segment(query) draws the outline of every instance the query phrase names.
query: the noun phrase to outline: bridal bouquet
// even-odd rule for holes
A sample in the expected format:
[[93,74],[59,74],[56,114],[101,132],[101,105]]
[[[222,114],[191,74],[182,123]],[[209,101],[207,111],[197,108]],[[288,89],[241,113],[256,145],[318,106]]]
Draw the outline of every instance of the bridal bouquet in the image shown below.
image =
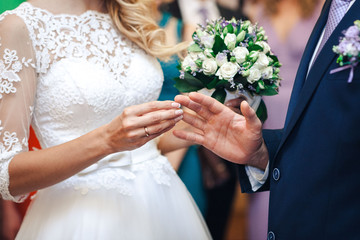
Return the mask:
[[332,74],[346,69],[350,69],[350,75],[349,73],[348,83],[351,83],[353,78],[354,68],[359,64],[360,60],[360,20],[355,21],[353,26],[351,26],[346,30],[344,32],[344,37],[341,37],[340,40],[339,45],[333,47],[333,51],[338,54],[337,62],[341,67],[334,69],[330,72]]
[[248,100],[256,104],[249,103],[257,112],[257,114],[262,121],[266,120],[267,114],[265,105],[260,96],[268,96],[277,94],[280,83],[279,70],[281,65],[277,57],[272,53],[267,41],[264,29],[248,21],[237,20],[233,19],[229,21],[221,18],[215,21],[208,22],[206,26],[199,26],[192,36],[193,42],[188,49],[188,54],[179,65],[180,76],[175,79],[175,87],[181,92],[188,92],[197,91],[210,94],[214,98],[223,103],[229,99],[229,95],[236,97],[244,96]]

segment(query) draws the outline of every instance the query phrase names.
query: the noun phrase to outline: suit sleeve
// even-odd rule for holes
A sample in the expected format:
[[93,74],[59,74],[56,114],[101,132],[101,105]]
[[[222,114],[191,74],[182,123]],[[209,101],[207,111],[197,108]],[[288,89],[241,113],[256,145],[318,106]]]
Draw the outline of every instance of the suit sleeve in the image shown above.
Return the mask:
[[[282,134],[282,130],[263,130],[263,137],[269,153],[269,162],[270,160],[269,166],[270,166],[269,170],[271,173],[271,167],[276,153],[281,140]],[[241,189],[243,193],[253,193],[252,187],[245,169],[245,165],[238,165],[238,170],[239,178]],[[269,177],[260,189],[259,187],[259,189],[255,192],[259,192],[269,190],[270,185]]]

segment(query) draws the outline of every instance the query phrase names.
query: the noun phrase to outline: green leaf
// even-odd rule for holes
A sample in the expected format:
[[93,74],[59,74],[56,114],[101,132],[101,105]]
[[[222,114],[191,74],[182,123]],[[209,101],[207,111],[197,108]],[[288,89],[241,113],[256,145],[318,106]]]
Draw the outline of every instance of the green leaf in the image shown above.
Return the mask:
[[216,55],[220,52],[222,52],[222,51],[227,49],[227,48],[225,44],[223,39],[218,35],[216,35],[214,40],[215,40],[214,44],[212,49],[213,49],[214,54]]
[[248,50],[250,51],[248,52],[255,51],[263,51],[263,48],[260,46],[256,44],[249,46]]
[[260,95],[269,96],[277,95],[278,93],[279,92],[275,89],[277,88],[271,87],[266,86],[266,88],[260,91]]
[[222,103],[224,103],[226,96],[226,91],[222,88],[218,88],[220,89],[216,89],[211,96],[212,97]]
[[209,83],[213,81],[213,76],[209,76],[202,73],[197,73],[196,75],[196,79],[201,81],[204,87],[205,86],[209,84]]
[[228,33],[228,29],[225,27],[223,30],[223,34],[225,37]]
[[264,123],[268,116],[267,113],[267,109],[265,104],[263,100],[261,100],[261,101],[258,108],[256,112],[257,117],[261,120],[262,123]]
[[217,82],[215,88],[217,88],[225,86],[229,84],[230,83],[226,80],[221,80]]
[[174,87],[181,92],[185,93],[188,92],[192,92],[197,91],[201,89],[203,88],[201,87],[194,86],[185,81],[181,81],[183,80],[181,78],[180,81],[177,79],[175,79],[175,82]]
[[281,66],[280,62],[276,62],[272,65],[275,67],[281,67]]
[[259,88],[261,89],[265,89],[265,84],[263,80],[259,80],[258,83]]
[[279,62],[278,58],[276,57],[278,56],[272,55],[268,56],[275,62]]
[[215,77],[214,78],[211,82],[206,85],[207,90],[208,89],[212,89],[215,88],[216,84],[217,86],[218,79],[219,78]]
[[205,87],[203,83],[198,79],[190,74],[186,72],[183,79],[178,78],[180,77],[174,78],[175,82],[175,88],[176,88],[181,92],[188,92],[197,91]]
[[198,44],[195,43],[193,44],[192,45],[188,47],[188,51],[191,52],[202,52],[203,51]]
[[234,28],[231,23],[227,25],[226,28],[229,34],[230,33],[234,33]]

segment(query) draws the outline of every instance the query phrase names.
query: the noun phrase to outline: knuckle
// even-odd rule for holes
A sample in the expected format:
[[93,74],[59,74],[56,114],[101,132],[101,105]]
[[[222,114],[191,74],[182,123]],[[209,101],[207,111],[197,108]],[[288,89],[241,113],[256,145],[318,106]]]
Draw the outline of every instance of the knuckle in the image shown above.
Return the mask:
[[150,102],[149,104],[149,108],[152,110],[156,109],[157,107],[157,106],[156,102]]
[[125,137],[130,140],[134,139],[136,136],[136,134],[132,131],[130,131],[126,133]]
[[152,115],[152,120],[155,122],[160,122],[162,119],[163,118],[159,115],[154,115],[153,117]]
[[122,113],[123,116],[126,117],[130,116],[131,114],[131,110],[132,112],[131,107],[128,107],[124,109]]
[[131,121],[127,119],[123,119],[122,124],[123,129],[125,130],[129,130],[131,127]]
[[158,132],[162,131],[162,127],[158,125],[156,126],[154,126],[151,133],[154,134],[158,133]]

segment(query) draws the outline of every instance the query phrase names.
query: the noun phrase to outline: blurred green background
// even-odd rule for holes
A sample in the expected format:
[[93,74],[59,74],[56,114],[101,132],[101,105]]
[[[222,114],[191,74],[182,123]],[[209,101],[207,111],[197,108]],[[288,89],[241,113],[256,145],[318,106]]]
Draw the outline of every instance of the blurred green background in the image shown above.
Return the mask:
[[23,0],[0,0],[0,14],[7,10],[10,10],[15,8],[21,3],[25,1]]

